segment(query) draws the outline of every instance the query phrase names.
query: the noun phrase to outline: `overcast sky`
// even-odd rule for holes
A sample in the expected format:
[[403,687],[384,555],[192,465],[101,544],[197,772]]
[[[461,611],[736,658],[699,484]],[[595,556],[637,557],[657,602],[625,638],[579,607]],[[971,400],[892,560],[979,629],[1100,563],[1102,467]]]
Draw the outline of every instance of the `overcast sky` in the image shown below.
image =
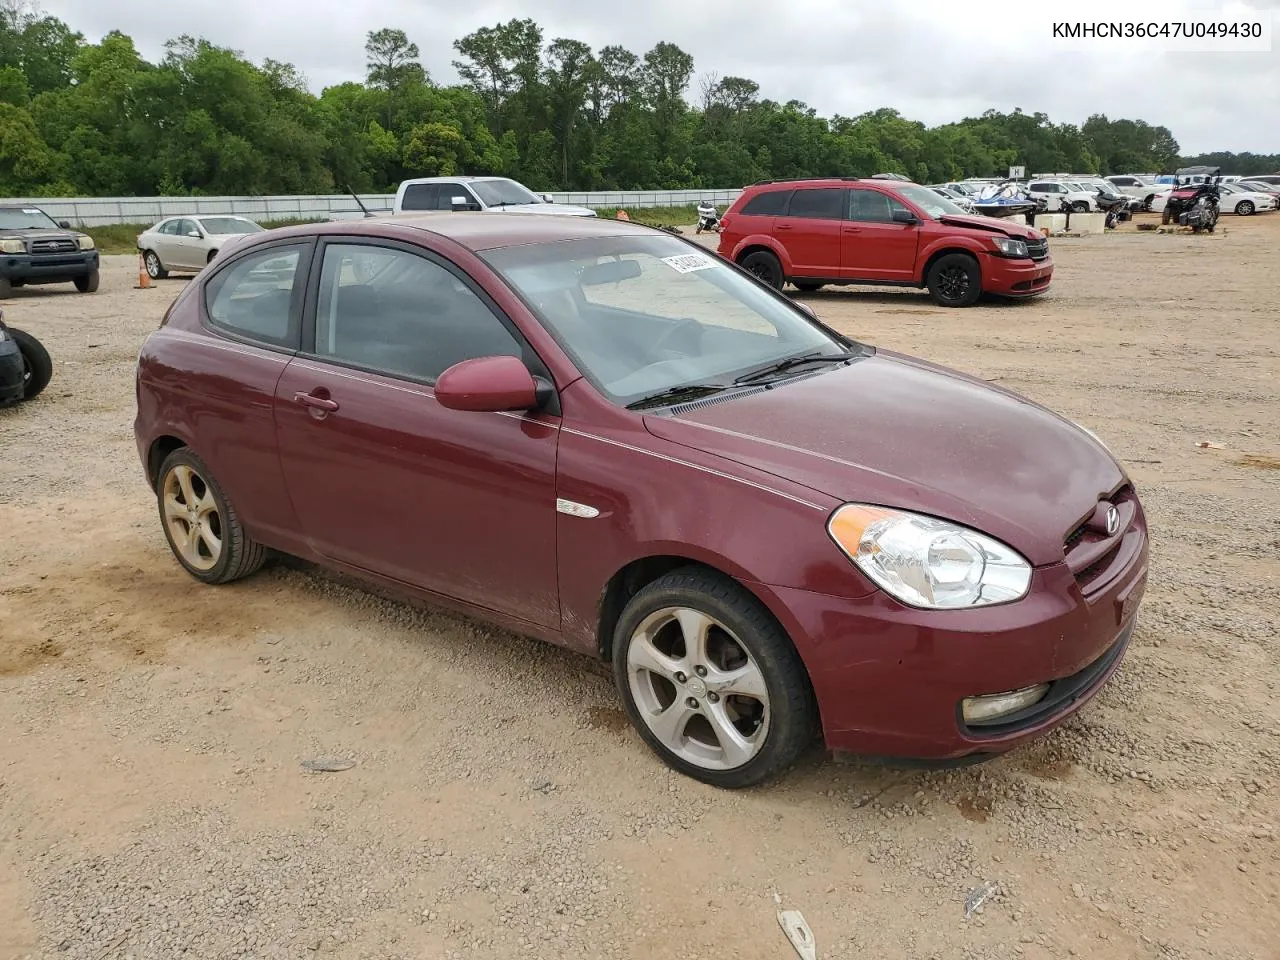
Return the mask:
[[[742,75],[759,82],[763,96],[780,101],[800,99],[824,114],[853,115],[887,105],[931,125],[980,114],[985,109],[1043,111],[1055,121],[1081,123],[1094,112],[1168,126],[1186,154],[1222,149],[1268,153],[1280,151],[1280,0],[1161,0],[1154,4],[1091,0],[1042,5],[992,0],[600,0],[467,0],[46,0],[38,4],[94,41],[113,28],[131,35],[144,57],[159,59],[166,39],[186,33],[238,50],[257,63],[268,57],[297,65],[317,93],[327,85],[363,78],[365,33],[386,26],[404,29],[421,50],[423,64],[438,83],[455,82],[453,41],[479,27],[527,15],[543,26],[546,39],[567,35],[597,47],[620,43],[640,54],[663,39],[694,55],[696,74]],[[1092,50],[1074,50],[1051,37],[1051,13],[1065,19],[1173,20],[1193,12],[1235,19],[1235,15],[1274,17],[1271,52],[1140,52],[1132,42],[1098,40]]]

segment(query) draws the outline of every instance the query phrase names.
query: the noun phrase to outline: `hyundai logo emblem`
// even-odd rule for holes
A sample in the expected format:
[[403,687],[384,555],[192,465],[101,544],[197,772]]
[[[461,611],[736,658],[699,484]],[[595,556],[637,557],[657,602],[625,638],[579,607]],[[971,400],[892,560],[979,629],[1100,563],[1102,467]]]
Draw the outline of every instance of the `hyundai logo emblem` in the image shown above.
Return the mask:
[[1106,532],[1109,537],[1116,534],[1119,528],[1119,513],[1115,506],[1111,506],[1108,510],[1106,516]]

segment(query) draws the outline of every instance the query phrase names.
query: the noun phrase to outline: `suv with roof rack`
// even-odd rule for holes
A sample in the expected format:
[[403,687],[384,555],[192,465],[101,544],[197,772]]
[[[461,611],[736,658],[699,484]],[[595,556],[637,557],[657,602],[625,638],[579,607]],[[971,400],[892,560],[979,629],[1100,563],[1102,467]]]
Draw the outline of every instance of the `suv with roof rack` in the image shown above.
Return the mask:
[[1043,234],[1009,220],[965,214],[956,204],[923,185],[886,179],[833,178],[808,180],[767,181],[748,186],[723,216],[718,252],[776,290],[789,282],[806,293],[828,285],[891,285],[927,288],[937,304],[950,307],[971,306],[984,293],[1010,297],[1028,297],[1048,291],[1054,267]]

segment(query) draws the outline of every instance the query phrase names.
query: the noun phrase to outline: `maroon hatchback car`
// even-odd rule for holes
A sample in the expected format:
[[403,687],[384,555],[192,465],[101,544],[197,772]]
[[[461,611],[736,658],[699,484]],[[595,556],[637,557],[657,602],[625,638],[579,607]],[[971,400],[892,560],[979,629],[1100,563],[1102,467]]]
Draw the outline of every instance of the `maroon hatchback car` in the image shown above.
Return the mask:
[[225,583],[255,571],[270,550],[298,556],[611,661],[622,702],[644,740],[672,767],[716,786],[747,786],[788,766],[820,730],[830,750],[940,760],[996,754],[1061,722],[1101,687],[1125,655],[1147,574],[1148,541],[1144,514],[1126,472],[1091,433],[1030,401],[969,376],[849,340],[740,268],[666,232],[604,219],[443,214],[309,225],[257,234],[226,250],[181,293],[142,349],[137,366],[137,444],[168,541],[184,569],[206,583]]

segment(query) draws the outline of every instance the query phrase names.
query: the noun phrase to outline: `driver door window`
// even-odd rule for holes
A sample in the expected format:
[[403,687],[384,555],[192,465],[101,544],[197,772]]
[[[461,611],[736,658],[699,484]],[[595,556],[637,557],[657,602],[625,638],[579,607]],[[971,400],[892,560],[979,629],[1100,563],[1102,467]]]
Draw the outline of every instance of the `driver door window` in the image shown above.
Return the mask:
[[444,267],[423,256],[393,248],[359,244],[328,244],[324,251],[316,312],[315,355],[339,363],[421,382],[432,383],[445,369],[463,360],[492,355],[524,356],[523,346],[470,287]]

